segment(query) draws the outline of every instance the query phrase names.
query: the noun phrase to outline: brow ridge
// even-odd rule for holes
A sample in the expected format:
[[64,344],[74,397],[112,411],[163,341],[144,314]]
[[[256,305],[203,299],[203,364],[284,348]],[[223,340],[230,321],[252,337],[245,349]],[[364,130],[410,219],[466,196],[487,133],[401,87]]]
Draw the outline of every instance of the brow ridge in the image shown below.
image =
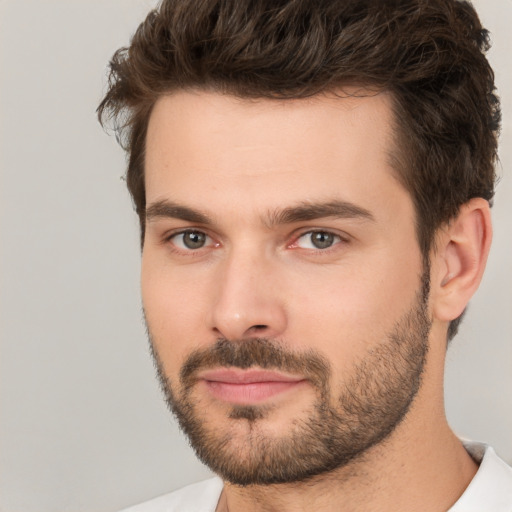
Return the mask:
[[[269,227],[330,217],[346,219],[351,218],[364,220],[375,221],[373,214],[368,210],[364,208],[347,201],[339,200],[315,203],[304,202],[294,206],[278,209],[268,212],[265,218],[265,224]],[[204,213],[192,208],[178,204],[168,200],[162,200],[152,203],[146,210],[146,221],[150,222],[159,218],[174,218],[193,223],[208,225],[214,224],[211,217]]]
[[352,218],[372,221],[376,221],[373,215],[369,210],[347,201],[339,200],[317,203],[311,203],[305,202],[293,207],[288,207],[281,210],[276,210],[269,215],[269,225],[284,224],[289,224],[297,222],[306,221],[330,217],[347,219]]
[[194,223],[209,225],[213,223],[208,215],[199,211],[173,202],[168,200],[161,200],[153,203],[146,208],[146,214],[145,212],[146,221],[150,222],[153,220],[160,218],[173,218]]

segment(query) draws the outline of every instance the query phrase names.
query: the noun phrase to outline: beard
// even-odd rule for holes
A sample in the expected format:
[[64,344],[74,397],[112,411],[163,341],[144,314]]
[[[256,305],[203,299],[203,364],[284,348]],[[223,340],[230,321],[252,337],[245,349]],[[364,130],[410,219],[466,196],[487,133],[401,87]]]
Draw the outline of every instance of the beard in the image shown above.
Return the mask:
[[[405,417],[420,387],[428,349],[428,340],[431,324],[427,311],[429,278],[423,277],[423,287],[410,310],[395,323],[394,327],[352,370],[336,394],[332,383],[333,373],[329,361],[321,354],[313,350],[302,353],[291,351],[274,339],[254,338],[239,340],[219,339],[212,347],[191,353],[181,368],[179,386],[175,386],[169,381],[150,335],[151,346],[160,383],[169,407],[174,414],[200,460],[224,480],[236,485],[265,485],[298,482],[341,468],[360,458],[372,447],[384,441],[396,428]],[[248,405],[232,405],[225,419],[225,428],[209,425],[208,406],[194,395],[198,371],[216,367],[257,368],[269,369],[303,375],[315,392],[315,401],[307,408],[307,413],[291,419],[287,431],[279,433],[263,427],[275,411],[274,407],[264,404]]]

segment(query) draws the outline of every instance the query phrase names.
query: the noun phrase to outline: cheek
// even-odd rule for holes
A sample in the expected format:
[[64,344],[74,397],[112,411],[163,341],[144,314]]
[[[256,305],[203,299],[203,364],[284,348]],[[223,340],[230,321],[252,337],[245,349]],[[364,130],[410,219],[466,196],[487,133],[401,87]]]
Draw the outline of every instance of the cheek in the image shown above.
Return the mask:
[[385,341],[395,325],[414,303],[417,291],[420,284],[419,271],[416,265],[400,266],[391,257],[379,262],[359,261],[356,265],[331,269],[332,271],[312,274],[302,282],[302,286],[295,290],[294,299],[288,306],[289,316],[289,339],[293,342],[299,339],[303,349],[312,348],[316,349],[328,357],[334,367],[346,371],[363,358],[373,346]]
[[291,343],[300,344],[300,349],[306,350],[310,348],[318,351],[328,359],[334,367],[350,368],[366,350],[376,330],[376,316],[380,316],[375,295],[369,294],[363,285],[359,282],[350,282],[340,276],[333,275],[327,282],[323,283],[315,278],[315,290],[308,293],[296,293],[294,302],[289,304],[289,338]]
[[203,281],[196,277],[191,279],[190,275],[181,269],[163,265],[151,253],[144,253],[142,260],[141,282],[142,300],[147,324],[155,348],[163,364],[167,374],[171,376],[178,372],[184,360],[192,350],[199,347],[205,338],[204,334],[201,330],[205,326],[204,302],[205,292],[201,289]]

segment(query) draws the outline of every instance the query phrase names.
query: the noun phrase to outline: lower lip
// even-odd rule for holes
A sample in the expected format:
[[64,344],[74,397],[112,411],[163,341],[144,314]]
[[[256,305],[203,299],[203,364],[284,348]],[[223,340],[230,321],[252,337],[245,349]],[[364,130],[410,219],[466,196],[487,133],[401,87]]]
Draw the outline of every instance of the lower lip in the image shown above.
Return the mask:
[[248,405],[262,402],[299,386],[305,382],[301,381],[286,382],[276,381],[246,383],[230,383],[214,381],[205,381],[208,389],[215,398],[228,402],[236,404],[244,404]]

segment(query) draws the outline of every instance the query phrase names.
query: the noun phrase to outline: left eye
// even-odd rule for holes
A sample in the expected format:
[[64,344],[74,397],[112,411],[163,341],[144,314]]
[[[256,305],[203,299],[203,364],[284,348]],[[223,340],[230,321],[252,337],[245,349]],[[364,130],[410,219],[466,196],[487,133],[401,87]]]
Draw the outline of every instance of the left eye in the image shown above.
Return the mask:
[[336,244],[342,241],[341,237],[330,232],[322,231],[311,231],[300,236],[297,240],[296,245],[299,247],[307,249],[327,249]]
[[171,238],[171,240],[174,245],[180,249],[187,250],[197,250],[212,244],[212,239],[207,235],[203,232],[190,230],[175,234]]

